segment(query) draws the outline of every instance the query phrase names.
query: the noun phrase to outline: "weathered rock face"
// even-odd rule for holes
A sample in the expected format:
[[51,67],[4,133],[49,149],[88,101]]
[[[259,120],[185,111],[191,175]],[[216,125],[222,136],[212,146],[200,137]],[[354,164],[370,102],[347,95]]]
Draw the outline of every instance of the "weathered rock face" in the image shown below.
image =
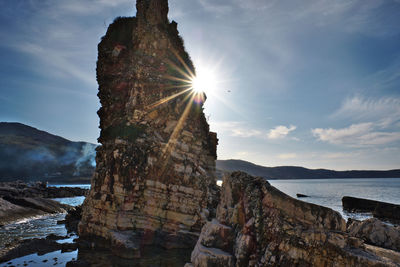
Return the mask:
[[379,220],[375,218],[371,218],[363,221],[362,222],[354,220],[350,223],[347,229],[350,235],[363,239],[367,243],[378,246],[395,250],[400,251],[400,229],[390,225],[386,224]]
[[196,94],[190,89],[189,76],[193,76],[194,68],[179,36],[176,22],[169,23],[167,16],[168,10],[167,0],[137,0],[137,17],[125,18],[117,18],[109,27],[98,48],[97,76],[101,106],[99,112],[101,133],[98,140],[102,145],[97,150],[96,160],[97,164],[90,192],[83,205],[82,221],[79,226],[80,237],[97,236],[115,243],[125,240],[135,255],[138,245],[157,243],[166,247],[182,247],[194,245],[202,226],[215,207],[216,184],[214,178],[217,140],[216,134],[209,132],[209,126],[205,118],[202,106],[205,96]]
[[209,222],[204,226],[195,248],[192,253],[190,266],[399,266],[400,253],[364,244],[362,240],[345,233],[346,225],[340,214],[328,208],[304,202],[291,198],[270,185],[262,178],[253,177],[241,172],[235,172],[224,177],[220,202],[217,209],[216,219]]

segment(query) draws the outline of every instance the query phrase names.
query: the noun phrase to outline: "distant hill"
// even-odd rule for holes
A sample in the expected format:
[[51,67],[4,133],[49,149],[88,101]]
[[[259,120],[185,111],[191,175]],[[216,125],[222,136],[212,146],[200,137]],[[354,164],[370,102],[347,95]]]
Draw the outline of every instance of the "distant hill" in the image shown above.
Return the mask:
[[[62,137],[54,135],[20,123],[16,123],[0,122],[0,181],[11,181],[15,180],[34,181],[38,180],[45,181],[52,183],[90,183],[90,179],[95,169],[95,149],[97,145],[85,142],[73,142]],[[272,167],[265,167],[241,160],[217,160],[216,164],[217,170],[217,174],[220,178],[224,172],[229,172],[239,170],[246,172],[252,175],[264,177],[268,179],[307,179],[330,178],[391,178],[400,177],[400,170],[378,171],[338,171],[323,169],[309,169],[301,167],[290,166]]]
[[309,169],[301,167],[291,166],[270,167],[266,167],[254,164],[253,163],[241,160],[217,160],[216,165],[219,176],[224,172],[229,172],[238,170],[243,171],[255,176],[260,176],[269,179],[316,179],[339,178],[400,178],[400,169],[384,171],[364,170],[338,171],[323,169]]
[[96,145],[84,142],[73,142],[66,139],[37,129],[20,123],[16,123],[0,122],[0,181],[21,180],[29,181],[34,180],[39,180],[53,182],[89,182],[95,167],[95,151]]

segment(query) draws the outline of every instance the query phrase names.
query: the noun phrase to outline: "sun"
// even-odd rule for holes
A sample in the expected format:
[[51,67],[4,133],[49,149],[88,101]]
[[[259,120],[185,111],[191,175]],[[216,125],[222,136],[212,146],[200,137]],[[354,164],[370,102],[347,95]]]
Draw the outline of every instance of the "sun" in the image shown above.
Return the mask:
[[192,88],[195,93],[200,93],[204,92],[205,93],[209,93],[215,90],[216,88],[217,80],[215,75],[214,72],[209,69],[203,68],[198,68],[196,72],[196,76],[191,79],[191,84]]

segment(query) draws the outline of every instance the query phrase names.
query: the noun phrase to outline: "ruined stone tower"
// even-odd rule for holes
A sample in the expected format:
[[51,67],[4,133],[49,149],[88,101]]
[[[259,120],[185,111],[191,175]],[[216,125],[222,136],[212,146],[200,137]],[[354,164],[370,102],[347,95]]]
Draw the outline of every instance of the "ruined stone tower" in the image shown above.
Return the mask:
[[202,107],[205,95],[195,93],[190,88],[190,77],[194,75],[194,68],[178,34],[176,22],[168,22],[168,0],[137,0],[137,17],[118,18],[110,25],[98,48],[97,77],[101,107],[99,111],[101,133],[99,139],[101,145],[97,150],[96,160],[97,164],[90,192],[83,205],[83,217],[78,229],[81,237],[96,236],[112,241],[122,234],[129,239],[132,236],[139,236],[141,244],[151,244],[155,242],[166,247],[181,247],[194,245],[201,228],[208,216],[213,213],[215,183],[216,135],[210,132]]

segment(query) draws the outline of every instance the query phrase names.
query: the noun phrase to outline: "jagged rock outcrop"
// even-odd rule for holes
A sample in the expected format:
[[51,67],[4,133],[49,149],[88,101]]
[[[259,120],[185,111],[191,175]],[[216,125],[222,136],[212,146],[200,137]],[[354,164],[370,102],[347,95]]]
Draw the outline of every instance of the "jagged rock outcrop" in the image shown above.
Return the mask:
[[395,250],[400,251],[400,228],[396,227],[386,224],[379,220],[375,218],[371,218],[363,221],[352,220],[349,224],[347,230],[350,235],[363,239],[367,243],[378,246]]
[[0,226],[6,225],[15,222],[19,220],[24,219],[31,217],[44,215],[48,214],[63,213],[67,211],[73,207],[68,205],[59,203],[59,202],[54,200],[36,197],[32,198],[28,197],[24,197],[0,196]]
[[349,212],[371,212],[374,217],[391,222],[396,224],[400,224],[400,205],[373,200],[353,197],[347,196],[343,196],[342,201],[343,209]]
[[183,41],[178,35],[177,24],[168,20],[168,0],[137,0],[137,17],[118,18],[110,25],[98,48],[97,76],[101,106],[99,112],[101,133],[98,140],[102,145],[97,148],[96,160],[97,164],[90,192],[83,205],[82,221],[79,226],[79,233],[82,238],[93,236],[101,237],[118,247],[115,252],[125,257],[140,257],[140,246],[156,243],[168,248],[194,246],[202,226],[210,215],[214,212],[217,190],[214,177],[217,139],[215,133],[209,132],[209,126],[203,113],[204,94],[196,94],[190,88],[190,76],[194,76],[194,68],[189,56],[184,50]]
[[206,224],[202,229],[201,234],[191,257],[191,263],[185,266],[307,266],[400,266],[400,253],[364,244],[362,240],[347,234],[345,222],[340,214],[328,208],[300,201],[289,197],[272,186],[261,177],[253,177],[243,172],[235,172],[224,177],[220,201],[217,210],[216,218]]

